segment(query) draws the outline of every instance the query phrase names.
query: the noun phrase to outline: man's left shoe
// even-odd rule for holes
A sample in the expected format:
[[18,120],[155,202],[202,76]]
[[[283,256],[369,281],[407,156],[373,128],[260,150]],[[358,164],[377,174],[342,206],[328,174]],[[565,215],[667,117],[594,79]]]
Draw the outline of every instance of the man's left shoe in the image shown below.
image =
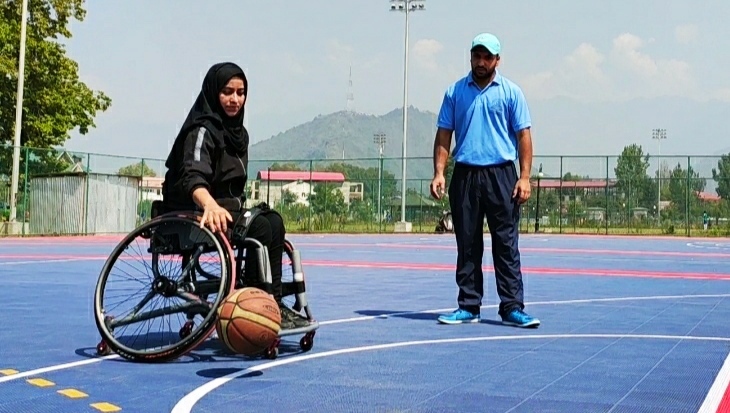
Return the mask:
[[300,314],[285,306],[281,304],[280,308],[281,314],[281,330],[289,330],[306,327],[310,324],[308,320]]
[[534,328],[538,327],[540,323],[539,319],[533,317],[527,314],[523,311],[519,309],[513,309],[510,313],[506,315],[502,315],[502,323],[505,325],[520,327],[525,328],[530,327]]

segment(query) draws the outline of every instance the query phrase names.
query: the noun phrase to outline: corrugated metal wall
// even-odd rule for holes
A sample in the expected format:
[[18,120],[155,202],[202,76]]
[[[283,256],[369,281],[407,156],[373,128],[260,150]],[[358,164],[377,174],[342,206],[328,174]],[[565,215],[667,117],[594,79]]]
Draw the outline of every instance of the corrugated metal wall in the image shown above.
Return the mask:
[[38,177],[32,177],[30,183],[30,233],[36,235],[67,235],[129,233],[137,226],[137,207],[140,197],[139,178],[99,174],[76,174]]
[[129,233],[137,226],[137,208],[140,198],[139,179],[125,176],[91,174],[89,178],[89,196],[87,222],[87,234],[100,234]]
[[33,177],[30,182],[30,215],[29,232],[34,235],[75,235],[84,233],[85,189],[85,177],[81,175],[67,175],[63,176],[55,176]]

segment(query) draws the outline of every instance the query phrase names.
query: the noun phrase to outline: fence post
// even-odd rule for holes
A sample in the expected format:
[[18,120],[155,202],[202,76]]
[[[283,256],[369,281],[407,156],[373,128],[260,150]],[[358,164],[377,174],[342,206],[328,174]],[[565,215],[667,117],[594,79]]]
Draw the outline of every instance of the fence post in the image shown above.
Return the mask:
[[24,191],[23,206],[23,216],[21,220],[21,233],[24,237],[26,234],[26,225],[30,225],[30,221],[25,218],[29,216],[28,211],[29,189],[30,191],[29,182],[29,147],[23,148],[25,153],[23,158],[25,163],[24,168],[24,186],[23,193]]
[[87,167],[83,174],[85,178],[85,182],[84,209],[83,213],[84,225],[84,235],[88,235],[89,207],[89,194],[90,182],[89,184],[91,170],[90,165],[90,153],[87,153]]
[[606,167],[605,186],[606,208],[606,214],[604,218],[605,224],[605,235],[608,235],[609,229],[610,210],[609,193],[609,156],[606,156]]
[[382,195],[383,173],[383,157],[382,154],[379,158],[379,171],[378,182],[378,232],[381,233],[383,232],[383,218],[382,220],[383,211],[381,201],[382,203]]
[[311,234],[312,230],[312,207],[311,200],[313,180],[313,160],[310,159],[309,164],[309,170],[310,174],[309,183],[308,206],[308,230]]
[[686,236],[691,236],[691,232],[690,227],[691,223],[690,214],[691,210],[690,205],[691,199],[690,192],[692,189],[690,176],[691,176],[691,169],[690,155],[687,158],[686,183],[686,189],[685,210],[686,232]]
[[563,156],[559,157],[560,162],[559,171],[560,169],[559,178],[559,192],[558,207],[559,213],[558,217],[559,225],[559,233],[561,234],[563,233],[562,224],[562,220],[563,216],[562,214],[563,206],[562,208],[563,202],[563,197],[562,193],[563,185]]

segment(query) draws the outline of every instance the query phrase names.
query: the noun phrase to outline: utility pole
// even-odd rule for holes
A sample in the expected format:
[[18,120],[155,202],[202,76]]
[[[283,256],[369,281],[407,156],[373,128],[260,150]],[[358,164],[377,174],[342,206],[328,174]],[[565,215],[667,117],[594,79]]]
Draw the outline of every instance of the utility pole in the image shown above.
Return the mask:
[[377,145],[379,153],[378,180],[378,187],[377,194],[378,198],[377,202],[378,222],[379,224],[382,220],[382,213],[381,204],[382,196],[381,192],[382,188],[382,176],[383,162],[384,148],[386,141],[386,134],[381,132],[374,134],[373,142]]
[[19,182],[20,156],[22,120],[23,98],[24,85],[25,59],[26,39],[28,7],[28,0],[23,0],[22,4],[21,19],[21,26],[19,54],[17,90],[16,101],[16,116],[15,121],[12,168],[11,187],[10,212],[9,222],[16,222],[17,218],[17,198]]

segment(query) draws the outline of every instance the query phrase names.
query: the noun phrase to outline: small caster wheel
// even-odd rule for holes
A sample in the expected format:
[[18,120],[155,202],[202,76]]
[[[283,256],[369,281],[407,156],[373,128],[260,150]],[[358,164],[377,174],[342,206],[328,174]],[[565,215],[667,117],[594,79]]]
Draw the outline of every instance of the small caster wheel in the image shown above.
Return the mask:
[[190,335],[192,331],[194,325],[193,321],[187,321],[180,330],[179,333],[180,338],[183,339]]
[[264,355],[266,359],[274,360],[275,359],[278,357],[278,353],[279,353],[278,347],[275,347],[267,349]]
[[313,335],[307,334],[301,339],[300,340],[300,347],[303,352],[307,352],[311,350],[313,347]]
[[96,349],[97,355],[104,356],[110,355],[111,351],[108,345],[105,341],[102,340],[101,342],[97,344]]

